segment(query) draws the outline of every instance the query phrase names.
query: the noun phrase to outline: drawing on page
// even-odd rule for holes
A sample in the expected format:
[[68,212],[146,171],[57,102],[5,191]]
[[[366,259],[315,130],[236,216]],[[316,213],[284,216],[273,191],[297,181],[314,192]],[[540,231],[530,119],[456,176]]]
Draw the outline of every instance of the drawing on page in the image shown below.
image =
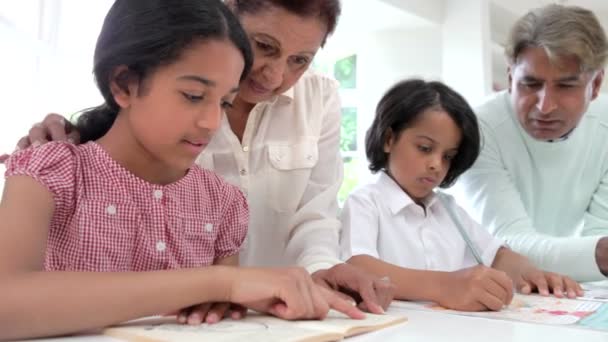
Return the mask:
[[596,313],[603,303],[598,302],[564,299],[554,297],[528,296],[516,294],[511,304],[500,311],[494,312],[466,312],[447,309],[434,303],[396,302],[392,307],[396,309],[417,309],[437,311],[453,314],[486,318],[510,320],[544,324],[565,325],[575,324],[581,320]]

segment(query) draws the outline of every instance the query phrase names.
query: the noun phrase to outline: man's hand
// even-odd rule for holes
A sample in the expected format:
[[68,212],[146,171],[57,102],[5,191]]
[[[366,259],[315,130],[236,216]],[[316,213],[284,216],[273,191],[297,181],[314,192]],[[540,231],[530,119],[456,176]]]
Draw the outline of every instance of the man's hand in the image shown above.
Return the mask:
[[346,263],[342,263],[325,270],[320,270],[312,274],[313,280],[318,284],[333,290],[341,292],[349,296],[358,303],[360,308],[369,312],[378,314],[382,314],[390,304],[394,296],[395,286],[386,278],[379,278],[356,267]]

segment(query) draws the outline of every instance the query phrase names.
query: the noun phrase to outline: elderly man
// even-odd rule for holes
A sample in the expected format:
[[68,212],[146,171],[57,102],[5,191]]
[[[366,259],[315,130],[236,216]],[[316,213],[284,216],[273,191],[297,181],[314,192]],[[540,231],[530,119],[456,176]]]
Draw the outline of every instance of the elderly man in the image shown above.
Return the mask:
[[608,101],[598,96],[603,77],[608,47],[605,33],[594,13],[582,8],[571,6],[550,5],[530,12],[516,22],[511,32],[507,47],[509,89],[493,97],[477,110],[484,139],[482,153],[472,169],[463,175],[458,185],[471,211],[483,225],[496,235],[506,240],[512,249],[530,257],[540,268],[569,275],[579,281],[601,280],[608,274],[608,157]]

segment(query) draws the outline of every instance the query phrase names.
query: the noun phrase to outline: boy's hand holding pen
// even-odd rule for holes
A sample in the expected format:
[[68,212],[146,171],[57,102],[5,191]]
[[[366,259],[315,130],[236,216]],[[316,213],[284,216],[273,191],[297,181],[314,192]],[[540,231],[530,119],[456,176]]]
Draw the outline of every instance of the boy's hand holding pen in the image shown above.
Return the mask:
[[463,311],[484,311],[488,310],[497,311],[510,304],[514,294],[513,283],[510,277],[504,272],[482,265],[476,266],[452,272],[445,272],[446,280],[440,282],[440,292],[438,296],[438,304],[446,308]]

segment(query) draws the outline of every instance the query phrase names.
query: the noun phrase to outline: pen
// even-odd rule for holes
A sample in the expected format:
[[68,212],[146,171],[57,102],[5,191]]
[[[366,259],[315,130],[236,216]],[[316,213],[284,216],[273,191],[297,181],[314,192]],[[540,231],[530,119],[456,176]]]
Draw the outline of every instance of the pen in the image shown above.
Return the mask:
[[445,194],[441,192],[437,192],[437,195],[441,203],[442,203],[451,219],[459,231],[467,246],[471,251],[475,259],[478,264],[483,265],[483,261],[479,253],[476,248],[457,216],[452,206],[449,204]]

